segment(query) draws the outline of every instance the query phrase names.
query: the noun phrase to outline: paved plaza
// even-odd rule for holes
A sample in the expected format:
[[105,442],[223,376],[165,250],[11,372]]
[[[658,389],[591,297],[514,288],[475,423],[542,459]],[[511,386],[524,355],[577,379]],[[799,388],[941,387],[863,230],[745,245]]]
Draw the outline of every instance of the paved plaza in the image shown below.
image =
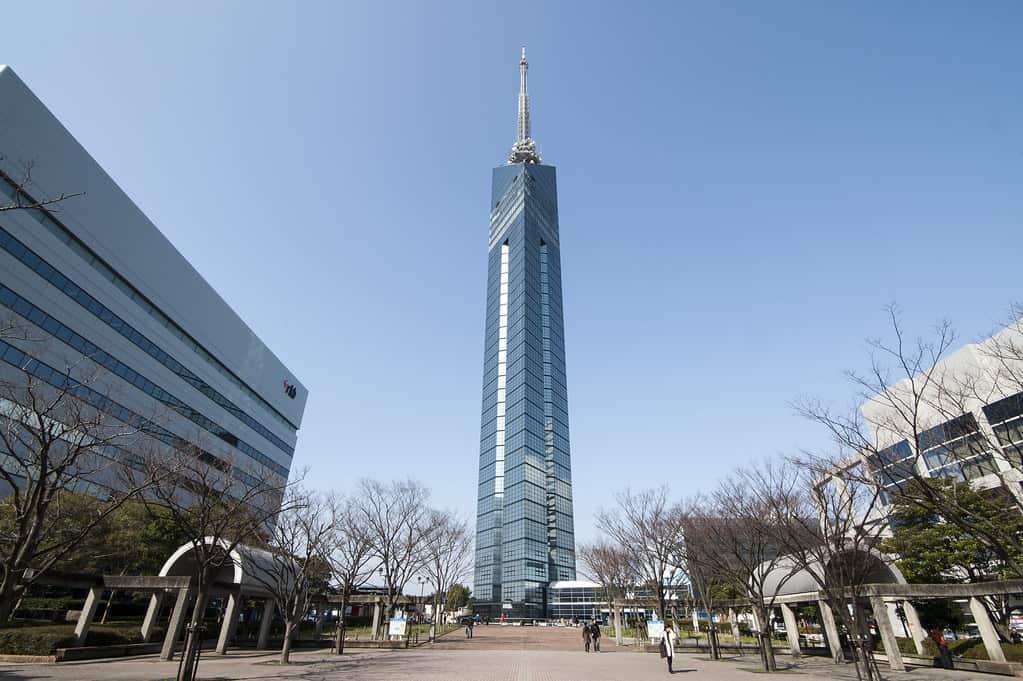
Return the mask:
[[[584,653],[578,629],[499,627],[477,627],[474,638],[469,642],[458,631],[433,644],[405,651],[353,650],[339,659],[325,651],[296,651],[291,666],[279,667],[273,654],[251,651],[234,652],[226,656],[208,655],[203,658],[198,678],[206,681],[290,679],[309,681],[642,681],[668,678],[666,666],[657,654],[633,652],[630,648],[617,648],[605,638],[604,653]],[[160,662],[151,657],[94,662],[26,665],[0,664],[0,681],[162,681],[175,677],[177,662]],[[688,681],[756,681],[757,659],[748,657],[714,662],[697,653],[677,653],[675,671]],[[789,674],[811,681],[818,679],[855,680],[855,672],[851,666],[836,667],[820,657],[805,659]],[[919,669],[903,674],[882,673],[887,680],[896,677],[905,681],[995,681],[995,676],[928,669]]]

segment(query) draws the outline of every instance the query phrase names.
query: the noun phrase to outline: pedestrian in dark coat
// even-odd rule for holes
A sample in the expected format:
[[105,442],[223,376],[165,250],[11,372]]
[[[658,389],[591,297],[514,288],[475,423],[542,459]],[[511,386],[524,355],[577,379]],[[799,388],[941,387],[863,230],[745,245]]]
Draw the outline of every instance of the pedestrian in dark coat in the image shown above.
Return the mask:
[[591,635],[595,652],[600,652],[600,642],[601,632],[598,624],[595,620],[590,624]]
[[590,652],[591,640],[592,634],[589,625],[584,624],[582,628],[582,633],[584,644],[585,652]]

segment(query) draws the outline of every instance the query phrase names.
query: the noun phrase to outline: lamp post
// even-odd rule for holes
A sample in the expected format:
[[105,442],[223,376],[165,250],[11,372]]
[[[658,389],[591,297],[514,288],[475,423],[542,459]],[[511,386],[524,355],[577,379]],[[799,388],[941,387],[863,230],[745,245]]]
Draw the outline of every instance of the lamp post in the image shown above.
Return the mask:
[[[379,566],[377,571],[381,579],[384,580],[383,589],[389,594],[389,589],[387,585],[383,565]],[[381,616],[380,626],[383,631],[389,631],[387,622],[381,621],[385,618]],[[373,639],[377,640],[381,633],[379,630],[373,632]],[[382,615],[387,615],[388,613],[382,611]],[[374,607],[378,607],[375,603]],[[379,607],[383,607],[381,604]],[[389,634],[387,638],[389,640]]]
[[419,617],[419,622],[422,623],[422,617],[424,605],[424,587],[427,579],[420,575],[417,579],[420,585]]

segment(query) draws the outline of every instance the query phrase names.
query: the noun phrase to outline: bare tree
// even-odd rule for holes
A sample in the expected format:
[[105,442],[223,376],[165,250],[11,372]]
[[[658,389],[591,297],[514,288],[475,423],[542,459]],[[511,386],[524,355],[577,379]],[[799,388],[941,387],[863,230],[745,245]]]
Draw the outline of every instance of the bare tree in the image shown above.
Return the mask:
[[[777,539],[778,525],[789,520],[775,518],[770,496],[774,491],[770,486],[764,488],[765,481],[771,480],[771,485],[782,483],[769,473],[765,474],[758,470],[740,469],[719,483],[707,499],[691,504],[691,518],[686,531],[686,551],[693,551],[695,560],[705,564],[704,571],[720,576],[724,585],[729,586],[741,599],[746,601],[758,624],[758,644],[764,669],[770,672],[777,669],[769,631],[770,615],[779,592],[795,571],[795,566],[786,559]],[[761,467],[769,472],[775,464],[767,460]],[[789,479],[790,484],[798,484],[798,478]],[[786,488],[785,495],[792,493]]]
[[617,645],[623,645],[623,608],[629,592],[640,580],[633,552],[619,545],[606,541],[579,546],[578,553],[584,572],[588,578],[600,584],[611,613]]
[[[0,170],[0,181],[6,184],[2,193],[10,196],[10,200],[0,201],[0,212],[34,209],[48,209],[52,211],[56,205],[69,199],[85,195],[85,192],[63,193],[55,197],[37,198],[30,194],[29,187],[33,184],[32,173],[34,166],[34,162],[22,163],[24,170],[19,179],[15,179]],[[4,156],[0,156],[0,161],[4,160]]]
[[328,500],[331,518],[331,531],[323,546],[323,558],[328,566],[340,596],[339,613],[336,633],[335,648],[338,655],[344,654],[345,612],[348,606],[348,601],[355,589],[363,585],[372,574],[373,544],[370,537],[364,513],[357,506],[357,499],[351,499],[338,495],[331,495]]
[[321,499],[304,489],[292,487],[287,490],[281,512],[276,517],[267,537],[267,550],[255,550],[260,560],[253,576],[273,597],[284,619],[285,629],[280,659],[280,664],[289,664],[293,636],[309,608],[311,584],[327,570],[322,557],[330,537],[332,519]]
[[[407,584],[425,565],[425,555],[423,548],[430,532],[428,521],[430,510],[427,505],[429,492],[423,485],[412,480],[396,481],[386,484],[373,480],[362,480],[360,484],[360,503],[369,538],[384,581],[387,620],[392,616]],[[380,637],[380,632],[374,632],[374,638]],[[387,622],[381,622],[383,628]]]
[[[128,449],[144,447],[139,424],[121,422],[96,407],[111,402],[93,377],[73,377],[71,368],[61,373],[0,341],[0,352],[6,360],[21,367],[12,380],[0,380],[0,447],[4,451],[0,474],[6,496],[0,502],[0,626],[9,622],[15,605],[31,582],[64,558],[121,505],[151,483],[150,476],[137,476],[132,484],[121,484],[121,468],[129,462]],[[101,497],[94,505],[77,493],[90,492]]]
[[231,554],[239,544],[264,544],[275,517],[283,510],[282,503],[290,486],[297,484],[303,479],[301,474],[292,482],[261,466],[215,457],[197,447],[172,449],[150,458],[146,465],[156,482],[142,498],[148,503],[163,507],[173,523],[192,543],[191,559],[196,595],[178,681],[192,681],[201,638],[202,617],[214,582],[221,570],[234,564]]
[[466,520],[458,517],[452,512],[433,510],[427,522],[431,529],[425,543],[424,549],[426,553],[423,570],[433,589],[433,623],[430,636],[431,640],[435,637],[436,625],[441,616],[447,593],[449,587],[467,575],[471,567],[473,539]]
[[645,585],[652,594],[661,617],[666,617],[668,589],[664,586],[677,584],[682,572],[685,512],[680,504],[670,500],[667,485],[657,489],[634,493],[628,490],[615,496],[618,507],[612,510],[600,509],[596,519],[597,527],[621,547],[629,547],[635,557],[635,564]]
[[[871,340],[871,364],[867,373],[846,372],[864,408],[843,412],[813,399],[802,399],[796,406],[800,413],[825,427],[846,457],[857,457],[866,465],[846,468],[844,478],[866,485],[875,485],[888,500],[901,501],[935,514],[983,542],[1011,572],[1023,578],[1023,538],[997,521],[1004,498],[993,499],[991,508],[975,505],[968,507],[959,504],[953,487],[984,475],[996,478],[1016,508],[1023,513],[1023,492],[1020,487],[1022,454],[980,425],[971,412],[1005,391],[1023,392],[1023,358],[1023,322],[981,346],[980,352],[994,361],[996,368],[948,366],[943,362],[956,337],[947,321],[937,325],[929,338],[909,339],[902,325],[897,307],[887,308],[893,341]],[[947,493],[949,486],[928,484],[935,477],[949,479],[953,493]]]
[[[842,477],[855,483],[876,486],[884,501],[874,513],[880,518],[890,511],[889,503],[918,509],[958,528],[996,557],[1004,571],[1023,578],[1023,539],[1011,524],[1000,522],[1007,505],[1023,515],[1023,434],[1009,417],[1019,412],[1023,387],[1023,309],[1013,307],[1008,325],[952,362],[947,356],[956,339],[948,322],[939,323],[928,336],[911,339],[902,325],[898,308],[889,305],[890,340],[871,339],[870,369],[863,373],[846,372],[863,407],[846,413],[815,400],[805,399],[796,404],[799,412],[827,428],[840,449],[865,465],[845,468]],[[1004,610],[994,598],[980,599],[1004,640],[1010,638]],[[979,414],[991,402],[1009,403],[1007,424],[995,422],[991,428]],[[972,503],[962,503],[961,485],[992,489],[980,495],[966,495]]]
[[712,659],[720,659],[720,653],[715,614],[719,600],[723,594],[729,597],[735,596],[739,590],[735,582],[732,566],[726,565],[726,561],[715,541],[715,533],[721,531],[727,523],[720,518],[706,515],[706,508],[710,503],[699,495],[684,502],[684,530],[685,540],[680,552],[684,559],[684,569],[691,587],[694,607],[702,606],[708,617],[708,641]]
[[[886,524],[870,519],[880,504],[879,488],[873,485],[858,483],[857,474],[844,475],[859,464],[842,459],[804,455],[785,464],[756,470],[753,475],[756,483],[750,488],[769,509],[770,516],[779,521],[771,525],[779,545],[795,568],[813,579],[830,608],[851,635],[856,649],[855,663],[858,675],[868,681],[880,678],[873,656],[869,628],[861,605],[867,598],[863,585],[875,582],[887,569],[877,547],[887,528]],[[876,618],[888,617],[886,612],[877,612]],[[840,651],[834,651],[836,662],[840,661]],[[850,614],[849,604],[856,614]]]

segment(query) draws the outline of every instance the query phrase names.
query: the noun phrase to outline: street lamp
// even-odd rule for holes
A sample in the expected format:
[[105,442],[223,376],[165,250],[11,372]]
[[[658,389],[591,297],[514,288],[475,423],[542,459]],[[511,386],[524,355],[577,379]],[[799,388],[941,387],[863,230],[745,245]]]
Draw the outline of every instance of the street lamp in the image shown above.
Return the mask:
[[420,585],[420,603],[419,616],[420,624],[422,621],[422,614],[424,606],[424,587],[427,580],[421,575],[417,578]]

